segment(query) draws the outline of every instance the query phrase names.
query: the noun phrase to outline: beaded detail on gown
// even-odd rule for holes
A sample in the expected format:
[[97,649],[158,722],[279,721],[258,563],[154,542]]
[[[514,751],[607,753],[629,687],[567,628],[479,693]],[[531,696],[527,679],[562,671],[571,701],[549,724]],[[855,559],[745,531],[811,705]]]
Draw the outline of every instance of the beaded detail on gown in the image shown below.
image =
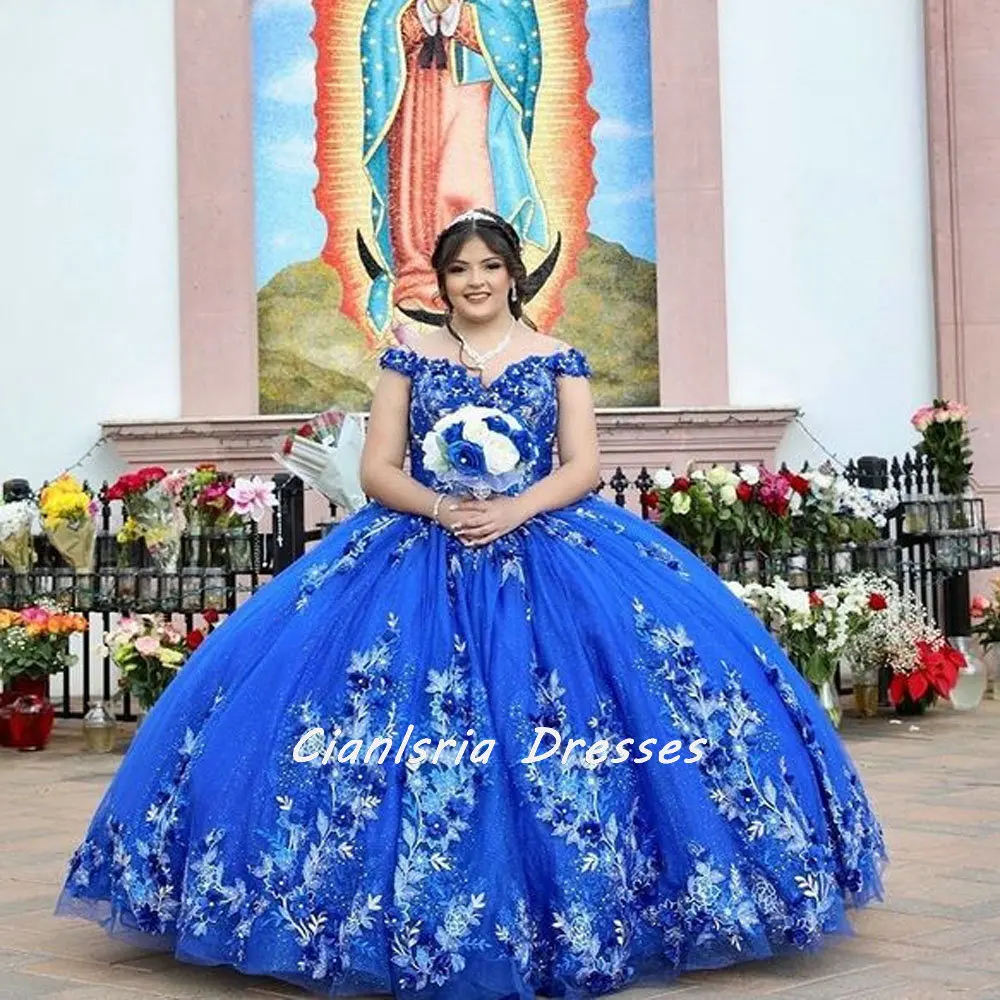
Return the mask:
[[[274,976],[329,996],[380,993],[439,1000],[603,994],[636,982],[815,946],[829,933],[849,930],[845,909],[881,896],[882,832],[858,776],[815,696],[766,631],[705,565],[653,525],[593,494],[556,511],[545,512],[483,549],[468,549],[433,521],[369,503],[251,598],[203,643],[145,720],[72,859],[58,910],[99,920],[112,933],[188,960]],[[588,360],[577,349],[518,360],[488,386],[451,362],[392,347],[380,363],[410,379],[411,471],[421,482],[439,486],[420,460],[420,442],[436,419],[466,403],[498,407],[516,416],[540,444],[528,485],[551,471],[560,379],[590,376]],[[611,752],[603,764],[583,756],[602,739]],[[426,739],[428,756],[415,762],[417,740]],[[568,739],[584,741],[567,755]]]

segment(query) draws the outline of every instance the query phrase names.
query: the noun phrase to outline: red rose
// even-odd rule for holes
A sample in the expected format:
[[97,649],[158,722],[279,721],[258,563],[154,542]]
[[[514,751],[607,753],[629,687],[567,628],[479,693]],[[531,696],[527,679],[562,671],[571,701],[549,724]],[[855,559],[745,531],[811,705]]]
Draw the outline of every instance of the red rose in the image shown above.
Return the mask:
[[166,477],[167,473],[162,467],[145,467],[139,470],[136,474],[137,479],[141,482],[143,487],[159,481]]
[[753,487],[748,483],[741,481],[736,488],[736,493],[739,500],[745,503],[750,502],[753,496]]
[[314,434],[314,428],[308,424],[303,424],[297,432],[297,435],[304,438],[311,438]]
[[659,496],[654,492],[651,491],[644,494],[643,497],[646,507],[652,510],[659,510]]
[[293,439],[290,437],[284,439],[281,450],[283,455],[287,455],[291,453],[293,445]]
[[811,591],[809,595],[809,601],[810,607],[820,607],[824,606],[824,602],[821,596],[815,591]]
[[788,512],[789,506],[789,500],[785,497],[772,497],[769,501],[765,502],[765,506],[778,517],[782,517]]
[[218,622],[220,617],[218,611],[210,608],[206,610],[201,614],[205,622],[210,624],[214,624]]
[[677,477],[672,484],[672,492],[685,492],[691,487],[691,481],[685,477]]
[[191,630],[186,637],[186,644],[189,650],[192,651],[196,650],[201,644],[206,636],[201,630]]
[[801,476],[788,472],[781,473],[792,489],[801,496],[806,496],[810,491],[810,482]]
[[887,600],[883,595],[877,592],[872,592],[869,597],[868,602],[868,607],[872,610],[879,611],[887,608]]

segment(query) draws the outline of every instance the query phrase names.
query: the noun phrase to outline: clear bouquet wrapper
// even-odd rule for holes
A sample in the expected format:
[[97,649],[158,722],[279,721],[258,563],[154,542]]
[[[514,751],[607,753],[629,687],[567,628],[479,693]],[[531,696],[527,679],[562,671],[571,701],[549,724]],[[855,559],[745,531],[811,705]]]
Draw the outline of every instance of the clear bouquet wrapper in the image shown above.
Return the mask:
[[80,572],[91,572],[93,568],[97,531],[96,522],[90,517],[75,524],[70,522],[61,522],[45,529],[45,533],[50,542],[71,567]]
[[27,573],[37,561],[32,536],[36,521],[36,510],[32,503],[26,500],[19,500],[0,504],[0,556],[18,573]]
[[361,508],[367,501],[360,482],[360,462],[364,439],[364,431],[361,415],[330,409],[319,414],[293,432],[283,435],[277,441],[273,459],[310,487],[318,490],[332,502],[352,513]]
[[182,537],[188,523],[176,499],[160,482],[150,487],[142,496],[129,502],[128,512],[140,529],[151,557],[160,572],[172,573],[177,571]]

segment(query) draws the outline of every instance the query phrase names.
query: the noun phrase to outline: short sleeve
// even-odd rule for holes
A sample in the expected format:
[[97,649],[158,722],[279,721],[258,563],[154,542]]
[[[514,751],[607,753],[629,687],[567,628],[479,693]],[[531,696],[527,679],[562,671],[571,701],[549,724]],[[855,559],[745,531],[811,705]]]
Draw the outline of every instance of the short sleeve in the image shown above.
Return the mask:
[[418,356],[414,351],[407,348],[397,347],[390,347],[383,352],[379,359],[379,364],[381,368],[395,371],[408,377],[412,378],[415,372]]
[[589,362],[584,354],[575,347],[571,347],[566,351],[561,351],[553,354],[553,371],[558,376],[568,376],[591,377],[593,373]]

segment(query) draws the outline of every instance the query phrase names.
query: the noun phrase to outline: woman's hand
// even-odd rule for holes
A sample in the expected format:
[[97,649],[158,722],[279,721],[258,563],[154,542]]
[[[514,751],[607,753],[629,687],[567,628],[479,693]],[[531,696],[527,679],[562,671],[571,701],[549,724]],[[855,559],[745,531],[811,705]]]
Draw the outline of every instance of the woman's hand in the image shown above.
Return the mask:
[[438,15],[442,14],[451,6],[452,0],[427,0],[432,11]]
[[459,509],[459,498],[450,496],[446,496],[439,508],[436,521],[446,530],[457,535],[463,527],[468,516]]
[[465,499],[457,501],[455,515],[461,526],[455,528],[455,533],[463,542],[471,547],[479,547],[490,543],[514,530],[528,520],[529,516],[521,500],[517,497],[497,496],[484,501]]

